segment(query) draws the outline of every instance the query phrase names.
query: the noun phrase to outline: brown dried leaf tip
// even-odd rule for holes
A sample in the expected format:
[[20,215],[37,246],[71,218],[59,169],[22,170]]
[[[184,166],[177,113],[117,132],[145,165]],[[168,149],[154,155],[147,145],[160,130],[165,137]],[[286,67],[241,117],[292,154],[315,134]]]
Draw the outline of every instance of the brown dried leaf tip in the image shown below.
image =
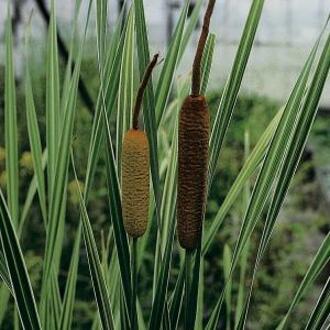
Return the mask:
[[178,195],[177,218],[177,229],[179,242],[182,247],[188,250],[196,249],[200,243],[202,230],[202,222],[205,214],[207,189],[208,155],[209,131],[209,115],[207,103],[205,97],[200,94],[200,69],[202,56],[209,30],[209,25],[215,2],[215,0],[209,0],[208,6],[205,15],[202,29],[193,65],[192,82],[192,90],[191,95],[186,98],[181,109],[179,120],[178,169]]
[[133,128],[125,133],[123,141],[122,160],[122,203],[124,227],[128,235],[134,238],[142,236],[145,232],[147,227],[149,200],[149,146],[147,137],[144,131],[138,130],[138,118],[143,98],[143,94],[151,75],[153,69],[157,63],[158,55],[157,53],[148,66],[146,70],[138,91],[135,104],[133,116]]

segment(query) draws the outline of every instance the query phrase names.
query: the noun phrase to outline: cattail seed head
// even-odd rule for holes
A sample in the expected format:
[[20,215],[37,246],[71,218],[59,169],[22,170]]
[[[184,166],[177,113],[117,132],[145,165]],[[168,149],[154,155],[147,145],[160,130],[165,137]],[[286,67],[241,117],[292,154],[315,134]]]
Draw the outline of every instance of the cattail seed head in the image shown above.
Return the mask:
[[209,0],[205,14],[202,29],[193,63],[191,95],[186,98],[181,109],[179,121],[178,162],[178,194],[177,217],[177,229],[179,242],[181,246],[187,250],[192,250],[197,248],[201,240],[202,228],[202,224],[206,208],[207,186],[208,160],[209,120],[209,116],[207,104],[204,96],[200,95],[201,75],[201,61],[203,52],[208,35],[211,16],[215,5],[215,0]]
[[149,200],[149,146],[147,136],[144,132],[138,129],[138,118],[142,103],[144,92],[158,59],[157,53],[147,67],[137,93],[133,114],[133,128],[124,134],[122,149],[122,203],[124,227],[128,235],[134,238],[138,238],[144,234],[147,228]]
[[131,237],[136,238],[141,236],[145,233],[147,226],[149,199],[149,150],[148,141],[146,135],[143,131],[131,129],[125,134],[123,142],[122,159],[122,199],[124,226],[126,231]]
[[207,104],[204,96],[188,96],[184,102],[180,114],[179,122],[178,167],[178,200],[177,223],[177,229],[179,242],[182,247],[189,250],[197,248],[201,235],[202,223],[205,211],[206,202],[207,180],[208,158],[209,122],[209,114]]

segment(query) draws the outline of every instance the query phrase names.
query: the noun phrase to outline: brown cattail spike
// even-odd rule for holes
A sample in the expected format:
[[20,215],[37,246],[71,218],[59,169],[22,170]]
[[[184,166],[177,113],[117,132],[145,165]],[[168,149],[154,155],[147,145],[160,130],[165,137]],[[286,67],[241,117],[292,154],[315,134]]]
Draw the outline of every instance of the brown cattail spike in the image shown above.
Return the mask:
[[150,78],[152,72],[157,63],[158,58],[160,54],[155,54],[152,60],[147,67],[140,85],[137,94],[134,108],[133,113],[133,129],[138,129],[138,119],[141,106],[145,89]]
[[202,29],[197,48],[193,65],[192,76],[192,95],[194,96],[199,95],[200,91],[201,62],[204,48],[206,43],[209,31],[210,20],[213,10],[215,4],[215,0],[209,0],[208,6],[205,14]]
[[188,250],[192,250],[198,247],[201,238],[202,224],[204,216],[206,203],[207,181],[208,148],[209,130],[209,114],[205,96],[188,96],[184,102],[180,113],[179,128],[178,170],[178,193],[177,224],[178,238],[181,246]]
[[186,98],[180,111],[179,124],[178,149],[178,196],[177,219],[177,229],[179,242],[181,246],[187,250],[193,250],[197,248],[201,241],[202,223],[205,214],[207,190],[208,154],[209,126],[209,115],[207,103],[205,97],[200,94],[200,81],[201,61],[203,52],[208,35],[210,20],[213,10],[215,4],[215,0],[209,0],[208,6],[205,15],[202,29],[193,65],[192,80],[192,90],[191,95]]

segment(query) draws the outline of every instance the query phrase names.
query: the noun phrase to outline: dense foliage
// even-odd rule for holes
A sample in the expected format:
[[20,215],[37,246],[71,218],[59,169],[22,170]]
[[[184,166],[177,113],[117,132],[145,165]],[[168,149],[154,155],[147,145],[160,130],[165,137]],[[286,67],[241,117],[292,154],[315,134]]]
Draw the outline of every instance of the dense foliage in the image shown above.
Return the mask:
[[[45,68],[31,74],[32,57],[26,56],[24,77],[16,77],[13,62],[13,44],[10,21],[6,24],[6,61],[0,83],[0,128],[5,134],[0,137],[0,278],[0,307],[0,322],[4,329],[17,328],[20,320],[25,328],[66,329],[129,328],[132,307],[137,309],[139,329],[180,328],[186,315],[196,315],[195,328],[200,329],[228,328],[297,329],[318,327],[326,324],[326,309],[329,303],[326,284],[330,257],[329,228],[326,202],[320,192],[317,170],[321,160],[312,151],[323,146],[327,136],[325,118],[318,119],[310,140],[312,149],[304,148],[316,115],[321,94],[330,66],[330,38],[325,27],[308,57],[285,105],[256,95],[238,95],[262,10],[263,0],[253,0],[227,85],[206,94],[212,63],[215,35],[211,33],[203,54],[201,87],[209,103],[212,130],[210,139],[208,200],[202,245],[194,253],[192,275],[192,305],[183,305],[185,252],[179,247],[175,231],[177,147],[177,114],[189,90],[189,73],[178,79],[176,69],[201,12],[203,1],[198,1],[188,20],[189,0],[184,3],[171,43],[157,74],[147,88],[143,109],[143,120],[150,147],[151,200],[149,210],[149,228],[138,244],[137,259],[138,268],[137,305],[132,301],[131,264],[131,243],[124,231],[121,210],[121,154],[123,137],[129,126],[137,83],[149,60],[149,45],[142,0],[136,0],[126,15],[120,17],[114,28],[107,25],[107,0],[96,0],[96,8],[97,54],[83,57],[86,30],[80,35],[73,29],[69,63],[58,58],[56,18],[53,1],[47,41]],[[79,76],[88,77],[88,85],[96,101],[92,115],[79,96]],[[27,55],[30,50],[27,36]],[[72,71],[71,61],[76,61]],[[254,260],[260,257],[260,265]]]

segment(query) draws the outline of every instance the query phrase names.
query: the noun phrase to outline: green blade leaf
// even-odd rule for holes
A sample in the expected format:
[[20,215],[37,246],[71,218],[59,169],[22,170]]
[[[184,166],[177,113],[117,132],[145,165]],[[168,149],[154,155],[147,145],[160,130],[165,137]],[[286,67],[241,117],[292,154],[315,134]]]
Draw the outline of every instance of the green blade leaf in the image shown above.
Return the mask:
[[[199,277],[200,273],[201,251],[201,244],[194,254],[194,264],[191,270],[192,270],[191,279],[191,283],[188,283],[190,289],[185,292],[189,294],[188,306],[186,306],[187,312],[186,310],[185,316],[186,320],[185,321],[185,328],[190,329],[194,329],[196,325],[196,316],[199,291],[199,283],[200,279]],[[185,287],[187,286],[187,280],[185,283]]]
[[198,0],[193,2],[194,6],[193,10],[190,15],[189,18],[188,24],[186,26],[180,47],[179,62],[181,61],[183,54],[186,49],[190,39],[199,21],[200,17],[201,10],[205,2],[202,0]]
[[[104,138],[104,132],[107,132],[103,119],[106,118],[107,123],[107,116],[104,112],[106,107],[109,116],[110,115],[116,99],[118,88],[120,66],[122,55],[124,39],[123,35],[120,37],[122,18],[122,13],[121,16],[117,22],[115,32],[112,39],[109,51],[107,54],[106,63],[104,67],[99,62],[99,70],[101,85],[99,90],[98,101],[96,107],[96,111],[94,116],[93,123],[87,168],[85,183],[84,197],[86,202],[88,199],[89,193],[91,189],[93,177],[95,172],[100,152],[101,145]],[[128,273],[129,271],[129,262],[125,264],[127,258],[125,257],[120,259],[120,270],[125,274],[128,266]],[[124,244],[119,237],[120,253],[125,250],[129,259],[129,255],[127,241],[126,242],[126,249]],[[114,197],[111,192],[110,194],[117,204],[119,197],[120,213],[121,214],[120,196],[118,194]],[[113,209],[111,205],[111,211],[116,218],[118,209]],[[128,301],[130,301],[130,291],[126,291]],[[120,220],[116,221],[112,220],[112,221],[118,223],[117,230],[120,225]],[[92,326],[98,326],[98,321],[96,320]],[[118,192],[118,186],[113,188]]]
[[[159,166],[157,140],[157,130],[155,114],[155,104],[152,80],[151,78],[146,88],[143,105],[143,114],[145,129],[146,130],[149,144],[150,156],[150,163],[152,180],[155,199],[157,220],[158,227],[161,228],[162,224],[160,213],[160,206],[162,195],[160,189]],[[134,0],[135,25],[137,44],[139,45],[138,50],[138,56],[140,79],[142,79],[145,69],[150,61],[150,55],[148,39],[145,18],[144,11],[143,0]]]
[[226,243],[224,247],[223,258],[223,268],[225,283],[227,283],[228,287],[225,294],[226,312],[225,325],[226,323],[226,329],[231,329],[231,297],[232,291],[231,293],[232,284],[232,280],[230,276],[230,265],[232,253],[230,248]]
[[1,278],[8,288],[9,289],[11,290],[11,287],[10,276],[8,272],[7,267],[4,256],[2,252],[0,252],[0,276]]
[[256,170],[263,158],[277,126],[281,118],[283,112],[282,108],[276,115],[270,123],[260,138],[258,142],[244,164],[240,172],[231,187],[224,201],[218,211],[215,218],[210,226],[206,232],[205,237],[203,241],[203,247],[202,252],[203,256],[207,252],[211,245],[221,225],[229,211],[232,206],[239,195],[248,179],[249,179]]
[[5,107],[4,112],[5,116],[5,142],[7,185],[6,187],[7,191],[8,206],[12,221],[13,221],[16,228],[19,220],[19,189],[18,150],[17,125],[16,93],[15,80],[13,57],[13,51],[12,28],[11,19],[9,9],[9,1],[8,3],[8,10],[6,22],[5,42],[6,48],[5,82]]
[[[97,304],[101,322],[103,329],[114,329],[112,313],[110,304],[110,300],[107,286],[102,269],[99,257],[96,243],[95,239],[88,215],[81,191],[79,185],[78,179],[74,167],[75,176],[77,184],[79,196],[79,200],[82,218],[84,238],[87,254],[89,266],[93,287],[95,297]],[[73,157],[71,162],[74,164]]]
[[[300,138],[296,143],[296,148],[289,151],[294,151],[294,157],[289,160],[289,166],[286,178],[289,184],[291,176],[293,175],[297,165],[294,161],[298,162],[299,161],[309,133],[315,118],[317,112],[317,108],[324,85],[329,72],[330,64],[330,34],[329,34],[312,81],[306,96],[306,100],[303,107],[300,120],[301,124],[295,134]],[[321,247],[317,255],[314,260],[315,264],[313,269],[309,269],[305,276],[303,281],[293,301],[290,306],[289,310],[282,322],[280,329],[282,329],[286,323],[290,313],[302,294],[314,279],[319,268],[324,267],[330,256],[330,247],[329,234],[325,241],[328,241],[328,247],[324,247],[325,242]]]
[[285,316],[279,325],[276,329],[281,330],[285,328],[287,324],[288,319],[294,308],[298,303],[314,281],[315,281],[318,276],[330,260],[330,234],[329,232],[324,240],[313,260],[302,281],[293,299]]
[[[38,175],[34,174],[29,186],[26,196],[24,204],[22,210],[20,218],[20,223],[18,231],[18,234],[22,233],[23,228],[29,212],[35,195],[37,191],[37,176]],[[47,155],[46,149],[42,154],[42,170],[44,171],[46,166],[47,158],[46,159]]]
[[[250,240],[248,240],[247,244],[246,244],[242,253],[239,266],[240,268],[239,286],[238,290],[236,306],[235,311],[235,329],[238,329],[239,324],[242,319],[242,314],[244,311],[244,307],[245,287],[247,271],[248,262],[250,247]],[[250,187],[250,183],[248,180],[244,186],[244,189],[242,199],[242,214],[248,206],[251,195]],[[250,150],[250,140],[249,131],[247,130],[244,135],[244,154],[246,160],[249,156]]]
[[[323,88],[329,72],[329,47],[330,35],[329,35],[317,68],[312,81],[306,95],[304,104],[298,118],[299,125],[296,126],[289,145],[289,149],[287,153],[287,157],[284,161],[278,176],[280,178],[278,181],[274,191],[270,209],[268,211],[263,235],[261,243],[261,249],[263,254],[273,230],[276,219],[289,187],[290,182],[295,173],[304,149],[318,110],[318,105]],[[318,39],[316,47],[318,45]]]
[[200,267],[199,276],[197,281],[198,287],[198,293],[197,308],[196,319],[195,328],[199,329],[203,329],[204,306],[204,259],[202,256],[200,262]]
[[122,140],[125,133],[130,127],[134,100],[134,46],[135,45],[134,38],[134,10],[129,11],[127,26],[125,33],[123,51],[121,62],[118,96],[116,139],[116,156],[118,167],[118,175],[120,179],[121,177],[120,169],[121,159]]
[[[258,176],[247,208],[236,244],[231,263],[231,276],[236,267],[241,254],[257,223],[260,219],[263,210],[272,188],[276,179],[276,175],[287,154],[287,144],[290,139],[296,123],[296,119],[298,114],[315,54],[317,44],[312,50],[300,75],[286,105],[271,142],[266,154],[261,170]],[[214,327],[218,322],[223,299],[224,297],[223,293],[227,286],[221,294],[213,311],[208,324],[208,329]]]
[[155,111],[157,119],[157,126],[159,126],[161,120],[165,109],[166,103],[170,94],[170,89],[174,79],[175,75],[175,70],[177,65],[179,53],[181,45],[187,14],[190,0],[186,0],[181,12],[174,34],[171,40],[171,43],[167,52],[157,86],[155,95],[156,101],[155,107]]
[[327,319],[330,314],[330,277],[329,277],[321,293],[313,311],[311,314],[307,324],[305,328],[305,330],[320,330],[324,327],[325,329]]
[[[330,64],[325,61],[328,49],[325,47],[312,82],[306,94],[305,103],[298,115],[297,122],[293,132],[287,142],[288,146],[288,151],[277,176],[277,183],[274,190],[273,195],[267,215],[261,239],[259,246],[251,284],[250,287],[250,292],[245,306],[246,310],[242,316],[245,319],[240,322],[242,327],[244,327],[244,323],[248,313],[249,303],[252,292],[254,279],[261,259],[270,240],[277,217],[289,187],[290,182],[295,173],[296,169],[298,165],[310,131],[314,121],[317,110],[317,106],[328,72]],[[322,32],[315,45],[310,55],[309,62],[313,61],[320,39],[324,33]],[[307,64],[304,71],[309,69]],[[314,94],[315,90],[318,93]],[[323,63],[324,65],[322,70]]]
[[56,179],[53,186],[53,191],[51,195],[47,233],[43,271],[40,308],[43,324],[46,320],[47,306],[48,305],[46,292],[48,292],[53,271],[57,274],[59,266],[62,247],[62,241],[64,232],[66,197],[66,191],[68,168],[70,157],[71,142],[74,124],[79,76],[83,50],[85,42],[91,7],[91,1],[89,5],[83,38],[80,44],[77,62],[70,83],[68,94],[68,98],[65,103],[66,106],[64,114],[64,118],[60,138],[61,152],[56,155],[56,164],[54,176]]
[[246,213],[243,220],[241,231],[238,238],[233,256],[232,265],[232,269],[235,268],[238,258],[247,240],[251,234],[260,216],[275,180],[276,175],[287,154],[287,146],[295,126],[297,116],[299,112],[299,108],[302,100],[317,47],[314,47],[301,73],[285,107],[283,114],[277,127],[266,155],[260,172],[256,181]]
[[180,270],[174,291],[170,307],[170,317],[171,325],[172,329],[177,329],[182,303],[182,299],[183,295],[182,294],[184,286],[184,268],[180,266]]
[[104,107],[103,110],[103,118],[105,122],[106,136],[106,156],[107,154],[106,163],[106,168],[109,193],[109,205],[111,217],[111,222],[113,226],[116,247],[118,254],[118,259],[120,267],[121,277],[125,300],[128,310],[130,310],[131,296],[132,295],[131,280],[130,257],[127,236],[124,227],[123,222],[121,202],[119,181],[118,179],[116,166],[112,144],[108,119]]
[[108,1],[102,0],[97,0],[96,3],[96,14],[97,20],[96,18],[97,32],[97,39],[98,57],[98,61],[101,65],[105,65],[105,61],[104,57],[106,54],[107,30],[108,8]]
[[213,176],[219,156],[219,155],[224,138],[230,123],[231,118],[240,88],[242,80],[250,54],[263,7],[264,0],[253,0],[247,20],[245,24],[244,28],[231,72],[226,83],[212,129],[210,140],[209,160],[209,182],[212,183]]
[[[172,254],[173,244],[175,229],[175,220],[176,200],[174,197],[174,202],[171,206],[170,212],[166,213],[167,215],[164,219],[169,217],[168,222],[167,238],[161,265],[159,270],[155,287],[156,287],[154,301],[153,301],[149,325],[149,329],[155,329],[159,328],[162,323],[163,316],[166,305],[166,297],[168,286],[169,276]],[[176,176],[177,162],[177,135],[177,131],[175,128],[174,133],[174,137],[171,149],[171,154],[170,167],[167,174],[166,180],[172,180]],[[172,196],[175,195],[175,187],[174,183],[166,185],[173,193]],[[167,194],[167,190],[163,190],[165,191],[164,198]],[[167,207],[164,205],[165,209]]]
[[208,37],[203,54],[201,65],[202,68],[205,68],[202,70],[201,81],[201,89],[200,93],[201,95],[205,95],[206,94],[209,78],[210,71],[213,58],[214,48],[215,48],[216,36],[215,34],[211,33]]
[[78,267],[79,261],[79,257],[81,238],[82,226],[82,222],[80,222],[76,235],[75,243],[73,248],[70,265],[68,273],[67,280],[63,302],[61,311],[59,319],[59,329],[70,330],[71,328],[75,299],[77,276]]
[[[100,150],[104,139],[104,123],[102,119],[102,107],[105,106],[107,110],[108,116],[110,116],[113,110],[118,91],[121,58],[123,49],[124,38],[122,34],[118,44],[114,43],[111,48],[114,47],[115,51],[114,58],[111,57],[112,53],[109,52],[106,64],[101,75],[105,78],[101,80],[103,86],[99,91],[96,107],[96,110],[94,116],[88,156],[85,184],[85,191],[89,193],[92,185],[92,183],[100,154]],[[88,200],[88,194],[85,193],[85,199]]]
[[77,66],[70,87],[70,93],[67,108],[65,112],[65,117],[63,129],[60,140],[60,143],[63,151],[57,155],[58,159],[56,164],[54,188],[50,205],[48,229],[45,257],[45,269],[44,273],[45,279],[49,276],[54,261],[53,259],[55,252],[55,246],[58,239],[61,215],[61,206],[63,205],[69,160],[69,153],[71,142],[75,111],[75,104],[77,93],[79,70]]
[[26,77],[25,87],[26,105],[26,111],[28,131],[32,156],[34,170],[36,181],[36,185],[38,193],[43,220],[46,228],[47,217],[46,198],[46,192],[44,178],[42,155],[43,154],[37,117],[34,102],[31,81],[29,70],[27,64]]
[[3,251],[7,269],[9,274],[11,286],[22,325],[25,329],[41,329],[39,318],[33,293],[30,281],[19,242],[14,229],[12,220],[9,213],[2,191],[0,189],[0,234],[2,250]]
[[157,282],[157,286],[155,298],[152,305],[149,327],[150,330],[160,328],[162,322],[164,311],[166,304],[166,296],[168,285],[170,267],[172,256],[172,252],[174,236],[175,228],[175,217],[173,217],[169,231],[168,239],[166,245],[165,252],[161,269],[160,269],[158,278]]
[[60,134],[60,127],[59,123],[60,113],[60,103],[59,80],[58,56],[57,41],[56,14],[54,0],[51,0],[51,12],[48,35],[47,52],[47,61],[46,84],[46,136],[47,156],[48,160],[47,169],[49,196],[51,200],[55,178],[56,161],[58,153],[58,137]]

